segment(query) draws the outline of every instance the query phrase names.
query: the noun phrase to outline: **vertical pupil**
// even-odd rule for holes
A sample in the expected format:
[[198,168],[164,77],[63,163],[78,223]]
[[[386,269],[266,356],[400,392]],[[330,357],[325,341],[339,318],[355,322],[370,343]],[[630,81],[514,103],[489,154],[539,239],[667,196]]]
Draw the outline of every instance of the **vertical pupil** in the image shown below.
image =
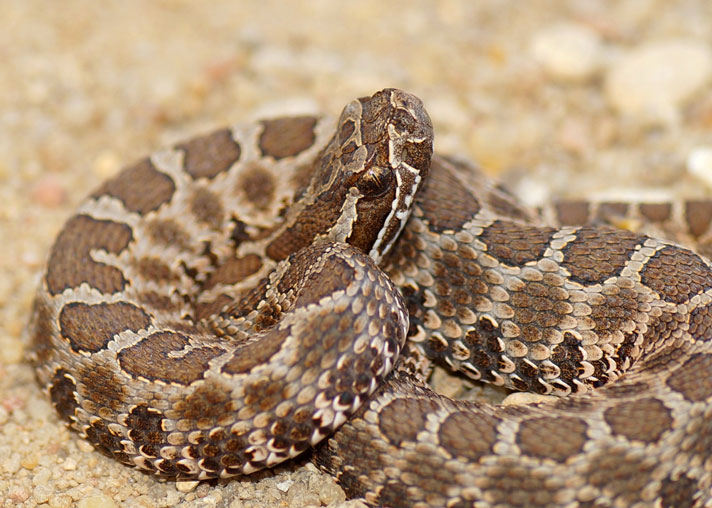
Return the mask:
[[373,167],[364,175],[362,183],[363,187],[362,192],[373,195],[381,192],[387,187],[389,174],[387,170],[381,167]]

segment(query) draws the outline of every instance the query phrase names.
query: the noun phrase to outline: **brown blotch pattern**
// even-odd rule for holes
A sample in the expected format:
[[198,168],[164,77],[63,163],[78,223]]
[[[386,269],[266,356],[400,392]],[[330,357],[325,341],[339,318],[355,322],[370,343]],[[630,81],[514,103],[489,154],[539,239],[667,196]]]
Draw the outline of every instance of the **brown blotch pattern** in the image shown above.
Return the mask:
[[511,266],[521,266],[529,262],[538,260],[542,257],[552,237],[556,230],[552,228],[538,228],[530,226],[523,226],[512,222],[499,220],[494,222],[483,231],[479,238],[487,247],[487,252],[501,262]]
[[663,433],[671,429],[673,421],[670,411],[661,401],[653,398],[621,402],[607,409],[604,413],[604,418],[614,434],[621,435],[629,439],[641,441],[647,443],[654,443],[661,437]]
[[712,201],[708,200],[702,200],[698,201],[693,200],[685,202],[685,219],[690,232],[693,236],[698,237],[705,233],[709,229],[712,222]]
[[63,418],[71,423],[75,414],[75,410],[79,407],[76,392],[76,384],[69,373],[64,369],[59,369],[54,373],[49,388],[49,393],[52,401],[56,409]]
[[[491,372],[498,369],[498,363],[500,355],[503,351],[498,340],[501,334],[499,330],[492,325],[491,321],[485,318],[482,318],[475,324],[473,329],[468,331],[463,338],[464,344],[470,349],[471,353],[470,361],[481,373],[486,380],[493,380]],[[444,352],[440,353],[427,349],[428,355],[432,354],[445,356]]]
[[482,415],[473,421],[470,414],[457,412],[452,414],[441,424],[438,434],[439,441],[449,454],[455,457],[463,456],[471,460],[476,461],[482,457],[491,453],[497,435],[496,430],[498,420],[493,417]]
[[258,142],[262,155],[272,157],[277,160],[297,155],[313,145],[315,138],[314,128],[316,124],[316,118],[308,116],[301,117],[281,118],[262,121],[263,130]]
[[563,342],[552,347],[551,350],[550,360],[560,368],[560,379],[571,386],[573,380],[578,378],[580,365],[583,360],[583,354],[580,343],[572,333],[564,332],[564,338]]
[[558,223],[563,226],[581,226],[590,222],[590,203],[586,201],[558,201],[553,205]]
[[573,280],[584,285],[602,283],[609,278],[620,273],[641,241],[645,238],[626,231],[607,228],[597,228],[585,226],[576,231],[576,238],[563,248],[564,259],[560,266],[569,271]]
[[266,210],[273,201],[276,185],[272,176],[269,171],[257,165],[253,165],[244,171],[236,187],[237,193],[259,210]]
[[160,294],[154,291],[146,291],[137,295],[137,301],[150,310],[170,310],[174,309],[175,305],[170,296]]
[[381,409],[379,417],[379,429],[392,445],[399,447],[402,441],[417,441],[417,434],[425,428],[426,419],[426,415],[434,410],[435,406],[433,402],[426,399],[396,399]]
[[195,138],[175,146],[175,148],[184,152],[184,169],[193,179],[206,178],[210,179],[227,170],[238,161],[241,155],[241,149],[239,145],[233,138],[230,129],[221,129],[204,136]]
[[179,224],[172,220],[167,219],[165,220],[156,220],[148,222],[146,230],[151,239],[155,242],[167,246],[176,246],[183,250],[189,250],[191,241],[189,236]]
[[355,271],[347,262],[342,259],[334,257],[329,257],[320,273],[315,273],[311,275],[304,281],[295,301],[295,306],[306,306],[313,303],[317,304],[322,297],[328,296],[341,289],[345,289],[353,280]]
[[145,406],[147,405],[140,405],[131,409],[126,420],[126,427],[128,427],[128,436],[144,454],[154,458],[159,456],[159,446],[165,442],[165,432],[162,425],[163,415],[159,410]]
[[222,368],[222,372],[229,374],[238,374],[248,372],[256,366],[266,363],[273,355],[279,351],[284,342],[289,336],[291,332],[291,328],[286,328],[282,330],[274,328],[258,335],[236,349],[229,361]]
[[712,336],[712,303],[705,306],[697,308],[690,313],[689,320],[689,334],[696,340],[706,341]]
[[210,360],[224,353],[223,349],[212,347],[201,347],[185,351],[190,344],[190,339],[182,334],[170,332],[156,332],[146,337],[136,344],[120,351],[117,356],[122,369],[131,375],[151,380],[158,380],[186,385],[203,378],[205,372],[209,365]]
[[179,280],[179,275],[171,270],[172,269],[161,260],[154,257],[144,257],[138,259],[133,262],[134,267],[142,278],[148,280],[162,282],[175,282]]
[[709,452],[712,447],[712,419],[707,415],[703,414],[699,414],[687,422],[687,428],[691,429],[695,429],[694,433],[686,438],[681,445],[683,451],[698,457],[701,463],[710,464]]
[[267,256],[276,261],[280,261],[286,258],[291,254],[311,244],[317,235],[327,231],[328,227],[334,224],[341,213],[341,209],[330,200],[319,201],[305,208],[290,227],[277,237],[267,246],[265,251]]
[[50,360],[57,352],[52,343],[52,338],[55,334],[54,322],[55,320],[55,315],[50,305],[42,298],[36,298],[33,304],[31,323],[29,331],[30,335],[30,347],[34,356],[33,361],[36,364],[47,364]]
[[639,207],[640,212],[643,217],[650,221],[657,222],[662,222],[667,220],[671,217],[672,211],[672,206],[668,203],[642,203]]
[[82,388],[80,393],[85,398],[90,400],[99,406],[109,409],[114,412],[120,411],[129,399],[128,393],[124,391],[125,384],[113,367],[106,365],[97,365],[93,367],[85,370],[81,377]]
[[87,438],[98,451],[107,456],[115,459],[122,463],[130,465],[134,465],[128,454],[122,451],[123,447],[121,442],[125,437],[121,434],[116,434],[109,430],[104,420],[99,419],[91,422],[90,427],[85,430]]
[[175,402],[174,409],[181,413],[181,417],[193,420],[198,420],[202,418],[206,418],[214,420],[234,410],[233,405],[234,405],[229,388],[213,381],[207,381],[195,389],[182,400]]
[[202,188],[198,188],[194,191],[189,204],[191,213],[195,216],[198,221],[214,229],[218,229],[222,225],[225,215],[223,207],[217,195],[208,189]]
[[[557,477],[553,475],[546,469],[530,465],[522,465],[512,458],[500,458],[496,464],[486,468],[486,475],[478,482],[487,500],[491,502],[491,506],[518,508],[548,508],[559,504],[557,494],[563,489],[565,480],[563,477]],[[472,507],[473,503],[461,503],[460,507]]]
[[162,205],[170,201],[175,191],[175,185],[171,177],[157,170],[150,159],[146,158],[135,165],[123,170],[115,177],[107,181],[92,194],[95,199],[105,195],[111,196],[122,202],[125,208],[129,211],[143,215],[158,209]]
[[[596,333],[602,337],[610,337],[615,335],[619,331],[630,326],[631,322],[638,318],[638,312],[640,304],[638,294],[634,289],[624,288],[617,288],[617,291],[610,291],[609,293],[601,295],[601,299],[595,304],[590,304],[591,309],[590,318],[594,320]],[[633,333],[625,337],[623,345],[619,346],[619,357],[627,351],[620,351],[620,348],[631,344],[636,340],[636,335]]]
[[606,396],[612,398],[617,398],[638,397],[641,393],[645,393],[650,390],[650,386],[644,382],[618,382],[620,383],[611,384],[603,388],[602,389],[601,393],[605,393]]
[[521,339],[528,343],[540,341],[547,336],[547,329],[557,328],[564,317],[572,312],[569,301],[569,293],[560,287],[548,284],[544,281],[528,281],[511,292],[509,303],[517,311],[513,320],[519,327],[521,332]]
[[74,351],[95,353],[103,349],[117,334],[128,330],[135,332],[148,327],[151,322],[150,316],[134,305],[126,302],[92,304],[92,305],[79,302],[71,302],[64,306],[59,316],[59,324],[62,337],[67,340]]
[[697,481],[689,477],[683,473],[678,477],[674,477],[668,476],[661,481],[660,490],[661,504],[662,508],[693,508],[695,505],[695,500],[697,493],[702,490]]
[[702,402],[712,395],[712,355],[708,354],[694,354],[671,375],[667,381],[667,385],[691,402]]
[[599,220],[606,222],[624,217],[627,215],[630,205],[626,203],[618,202],[602,202],[599,206],[597,216]]
[[[441,499],[447,496],[447,485],[453,482],[452,477],[452,472],[440,462],[437,457],[423,454],[416,463],[410,463],[403,468],[400,478],[418,478],[417,486],[423,493],[425,498]],[[404,482],[397,479],[389,480],[387,485],[379,494],[377,498],[377,506],[400,508],[408,508],[414,505],[412,498],[408,493],[413,490],[409,482]],[[472,505],[454,504],[447,504],[455,508]]]
[[262,411],[265,412],[272,410],[274,407],[285,399],[283,392],[285,385],[283,380],[274,380],[264,377],[253,383],[248,383],[245,387],[245,394],[244,401],[247,406],[252,406],[258,412]]
[[84,282],[103,293],[113,293],[123,290],[127,282],[120,269],[92,260],[91,250],[104,250],[113,254],[120,254],[132,240],[132,229],[125,224],[106,220],[98,220],[86,215],[76,215],[67,222],[57,238],[51,252],[48,264],[46,279],[49,292],[56,296],[66,289],[79,287]]
[[211,288],[219,284],[235,284],[240,282],[249,276],[255,273],[261,268],[262,264],[261,257],[255,254],[248,254],[243,257],[239,258],[230,259],[215,270],[205,284],[204,289]]
[[460,230],[463,225],[474,217],[480,209],[480,204],[477,199],[456,176],[443,160],[434,157],[429,176],[415,200],[415,205],[422,213],[422,218],[427,221],[432,230],[439,233],[448,230]]
[[647,462],[645,458],[614,448],[598,450],[587,465],[589,483],[603,490],[613,498],[618,500],[616,506],[631,506],[637,502],[642,502],[641,494],[649,481],[656,464]]
[[690,251],[676,246],[667,246],[656,252],[641,271],[641,282],[659,294],[663,300],[678,304],[685,302],[695,295],[700,293],[712,287],[712,273],[705,263],[696,255]]
[[[582,419],[560,416],[555,417],[546,417],[524,420],[520,424],[516,439],[522,453],[542,459],[549,458],[556,461],[563,462],[570,457],[581,452],[587,440],[587,425]],[[551,438],[556,435],[556,439]]]

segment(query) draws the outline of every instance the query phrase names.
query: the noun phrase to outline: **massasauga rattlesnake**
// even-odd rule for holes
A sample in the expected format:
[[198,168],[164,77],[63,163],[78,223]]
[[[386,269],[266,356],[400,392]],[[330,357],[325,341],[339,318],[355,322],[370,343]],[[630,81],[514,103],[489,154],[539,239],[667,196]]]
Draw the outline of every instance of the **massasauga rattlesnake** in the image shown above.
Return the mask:
[[[127,464],[172,477],[201,479],[250,473],[294,456],[329,436],[314,454],[315,463],[336,477],[348,494],[381,506],[574,507],[708,507],[712,502],[712,276],[709,262],[684,248],[626,231],[588,226],[540,227],[537,218],[470,165],[432,154],[432,125],[419,99],[395,89],[347,104],[335,130],[333,122],[312,117],[279,118],[220,130],[151,155],[100,186],[63,228],[52,249],[28,330],[33,362],[59,413],[98,449]],[[520,390],[561,396],[540,403],[507,407],[454,401],[433,393],[413,375],[420,363],[397,360],[407,335],[409,358],[428,357],[476,379]],[[640,209],[642,214],[663,214],[663,208]]]

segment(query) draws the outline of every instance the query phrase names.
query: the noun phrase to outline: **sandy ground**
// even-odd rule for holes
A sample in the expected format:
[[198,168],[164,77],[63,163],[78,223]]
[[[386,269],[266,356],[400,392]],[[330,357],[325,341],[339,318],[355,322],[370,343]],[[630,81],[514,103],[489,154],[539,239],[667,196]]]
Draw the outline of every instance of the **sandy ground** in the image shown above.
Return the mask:
[[[362,1],[345,3],[322,0],[285,3],[277,0],[191,2],[186,0],[93,2],[77,0],[58,2],[0,0],[0,317],[0,506],[102,507],[123,506],[157,507],[360,506],[360,502],[347,502],[337,485],[303,461],[241,481],[183,484],[159,481],[106,459],[61,424],[24,361],[20,337],[44,260],[55,234],[83,196],[120,166],[162,145],[220,125],[267,115],[322,111],[337,114],[348,100],[390,85],[408,90],[422,97],[434,121],[437,150],[476,159],[530,202],[541,202],[553,195],[652,195],[672,198],[711,196],[712,90],[706,61],[712,49],[712,3],[706,0],[631,0],[618,2],[529,0]],[[667,64],[677,67],[666,75]]]

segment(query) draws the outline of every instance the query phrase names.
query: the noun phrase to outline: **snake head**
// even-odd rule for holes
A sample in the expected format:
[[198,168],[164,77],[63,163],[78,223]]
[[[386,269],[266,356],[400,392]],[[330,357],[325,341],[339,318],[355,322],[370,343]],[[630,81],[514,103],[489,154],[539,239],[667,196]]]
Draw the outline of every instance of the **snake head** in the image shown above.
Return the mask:
[[324,210],[331,206],[331,224],[326,235],[330,241],[346,242],[361,249],[377,262],[389,251],[408,218],[413,200],[429,170],[432,154],[433,131],[431,121],[421,101],[415,96],[396,89],[385,89],[371,96],[354,100],[345,107],[338,121],[336,133],[319,158],[310,185],[311,194],[315,199],[315,208]]

